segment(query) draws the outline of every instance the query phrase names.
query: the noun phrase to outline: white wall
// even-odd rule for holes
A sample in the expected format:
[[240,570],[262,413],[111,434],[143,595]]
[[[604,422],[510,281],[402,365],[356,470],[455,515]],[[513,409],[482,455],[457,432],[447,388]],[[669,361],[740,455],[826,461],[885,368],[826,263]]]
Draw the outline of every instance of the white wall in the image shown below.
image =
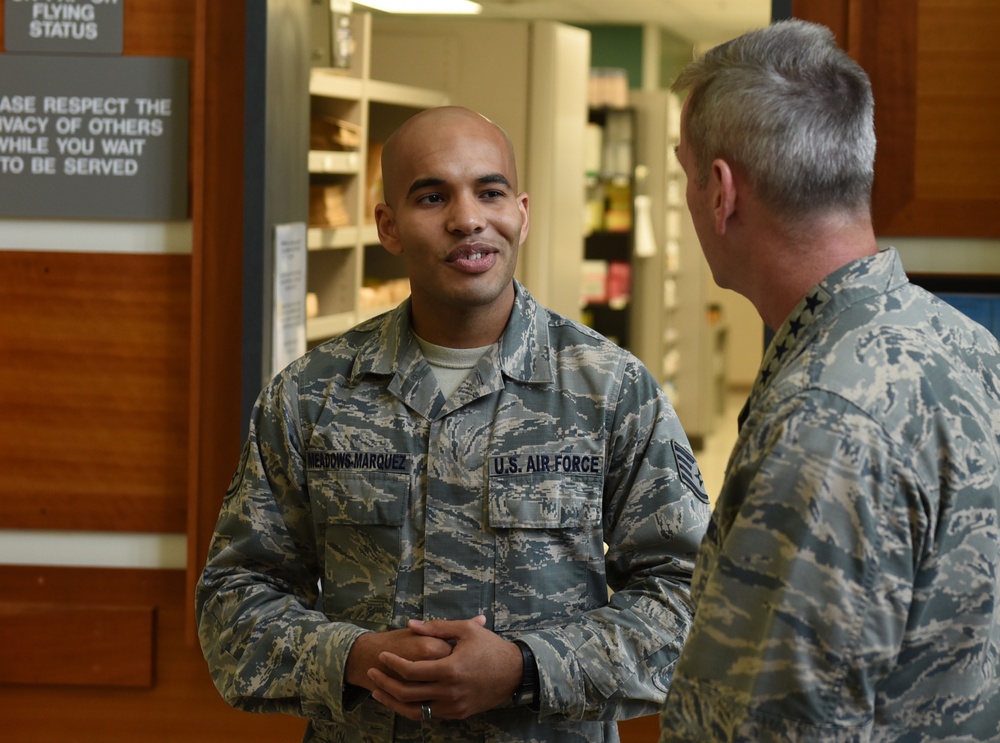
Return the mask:
[[[1000,274],[1000,241],[941,238],[898,238],[887,237],[878,239],[881,247],[893,246],[899,250],[907,273]],[[720,289],[710,279],[709,300],[722,305],[724,318],[729,328],[726,360],[728,385],[732,387],[748,387],[752,385],[762,356],[764,326],[751,302],[732,291]]]
[[907,273],[982,274],[991,274],[1000,275],[1000,241],[944,238],[901,238],[886,237],[878,239],[881,247],[892,246],[898,249]]
[[707,297],[709,302],[719,304],[722,308],[722,317],[727,329],[726,351],[725,360],[726,367],[725,378],[727,386],[731,388],[750,388],[754,382],[764,352],[764,325],[753,305],[743,296],[733,291],[719,288],[712,279],[710,270],[706,275],[709,286]]

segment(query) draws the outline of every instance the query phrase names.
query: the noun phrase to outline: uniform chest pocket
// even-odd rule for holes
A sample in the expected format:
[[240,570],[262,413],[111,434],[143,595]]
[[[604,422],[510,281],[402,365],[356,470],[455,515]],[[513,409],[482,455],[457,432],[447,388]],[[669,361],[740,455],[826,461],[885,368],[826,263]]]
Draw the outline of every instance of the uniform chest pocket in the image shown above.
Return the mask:
[[323,609],[329,617],[369,627],[382,627],[389,624],[392,617],[402,548],[402,536],[410,501],[410,480],[408,475],[392,473],[341,473],[336,474],[335,483],[326,482],[325,559]]
[[489,485],[488,509],[489,523],[494,532],[497,546],[495,615],[498,628],[519,629],[538,626],[538,616],[545,616],[547,623],[558,623],[581,612],[599,607],[608,601],[601,519],[602,481],[600,477],[562,477],[550,475],[523,475],[515,478],[492,478]]

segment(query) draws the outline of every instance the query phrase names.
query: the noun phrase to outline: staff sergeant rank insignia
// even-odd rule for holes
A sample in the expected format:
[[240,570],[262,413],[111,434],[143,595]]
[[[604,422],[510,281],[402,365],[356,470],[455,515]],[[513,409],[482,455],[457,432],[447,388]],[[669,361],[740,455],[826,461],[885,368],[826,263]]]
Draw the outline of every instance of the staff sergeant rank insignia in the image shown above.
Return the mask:
[[696,497],[705,503],[709,503],[709,499],[698,464],[693,454],[686,448],[675,441],[671,441],[671,443],[677,464],[679,477],[685,486],[694,493]]

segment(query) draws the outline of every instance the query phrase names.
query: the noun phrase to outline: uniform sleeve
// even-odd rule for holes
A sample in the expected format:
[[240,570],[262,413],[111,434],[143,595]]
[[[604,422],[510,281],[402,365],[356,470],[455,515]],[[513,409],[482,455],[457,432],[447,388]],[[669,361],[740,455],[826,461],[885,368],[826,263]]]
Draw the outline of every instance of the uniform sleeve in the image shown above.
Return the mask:
[[197,587],[196,604],[199,639],[213,679],[222,696],[235,708],[258,712],[278,712],[336,722],[343,719],[343,668],[350,646],[362,630],[349,624],[331,622],[317,609],[319,574],[315,529],[307,495],[294,379],[286,371],[264,390],[256,403],[239,466],[225,497],[205,568]]
[[[556,715],[576,719],[621,719],[654,713],[660,708],[691,619],[690,582],[696,552],[708,521],[707,497],[687,440],[671,406],[648,370],[629,354],[623,361],[616,404],[610,410],[607,471],[604,486],[604,528],[608,585],[614,591],[608,603],[563,626],[536,631],[522,638],[536,654],[541,681],[541,715]],[[683,477],[677,455],[684,457]]]
[[814,393],[784,403],[748,434],[734,458],[699,559],[695,579],[696,617],[661,717],[661,741],[847,742],[868,740],[872,730],[876,686],[891,667],[899,651],[911,603],[915,540],[926,524],[919,508],[908,508],[919,486],[907,480],[907,467],[879,424],[835,395]]

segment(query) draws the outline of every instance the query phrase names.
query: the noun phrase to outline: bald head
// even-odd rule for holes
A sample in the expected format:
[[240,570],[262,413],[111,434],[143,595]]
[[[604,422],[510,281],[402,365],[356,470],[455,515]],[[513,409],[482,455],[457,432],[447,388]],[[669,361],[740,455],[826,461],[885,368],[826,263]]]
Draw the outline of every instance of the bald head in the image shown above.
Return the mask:
[[501,153],[512,189],[517,191],[517,181],[514,151],[509,136],[498,126],[477,112],[459,106],[442,106],[417,113],[398,128],[386,141],[381,156],[383,187],[385,203],[391,207],[414,186],[414,165],[424,159],[451,150],[458,150],[464,141],[493,142]]

